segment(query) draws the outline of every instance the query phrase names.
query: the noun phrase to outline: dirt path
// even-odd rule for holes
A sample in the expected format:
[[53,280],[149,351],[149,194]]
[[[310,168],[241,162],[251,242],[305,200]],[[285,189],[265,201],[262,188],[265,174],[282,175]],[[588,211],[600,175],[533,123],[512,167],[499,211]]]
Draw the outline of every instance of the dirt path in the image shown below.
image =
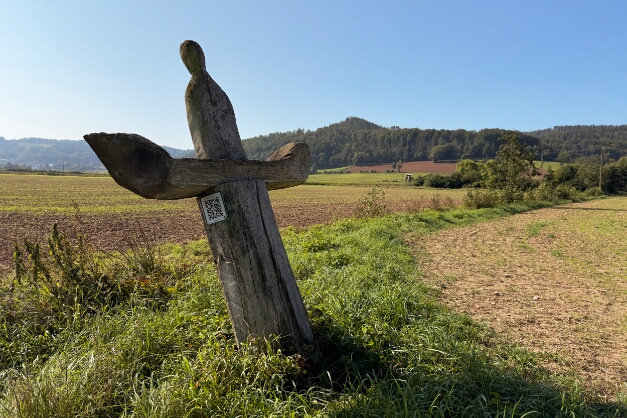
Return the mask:
[[425,279],[441,288],[440,299],[455,310],[466,313],[531,350],[552,353],[542,357],[546,367],[564,373],[575,373],[582,377],[589,387],[598,388],[602,396],[614,398],[620,390],[627,394],[627,198],[612,198],[545,209],[472,226],[447,230],[424,237],[409,239],[424,263]]

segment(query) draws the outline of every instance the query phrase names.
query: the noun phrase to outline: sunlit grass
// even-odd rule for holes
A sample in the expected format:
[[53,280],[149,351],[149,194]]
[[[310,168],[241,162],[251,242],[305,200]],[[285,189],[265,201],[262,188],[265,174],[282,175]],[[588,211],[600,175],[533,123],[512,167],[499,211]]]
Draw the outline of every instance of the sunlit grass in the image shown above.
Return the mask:
[[[406,173],[392,173],[378,172],[376,173],[355,173],[333,174],[313,174],[309,176],[306,184],[335,185],[377,185],[404,186],[411,187],[411,183],[405,183]],[[415,176],[429,174],[427,173],[411,173]]]
[[535,168],[547,170],[550,168],[554,170],[557,170],[562,164],[563,163],[552,161],[539,161],[538,160],[534,161]]

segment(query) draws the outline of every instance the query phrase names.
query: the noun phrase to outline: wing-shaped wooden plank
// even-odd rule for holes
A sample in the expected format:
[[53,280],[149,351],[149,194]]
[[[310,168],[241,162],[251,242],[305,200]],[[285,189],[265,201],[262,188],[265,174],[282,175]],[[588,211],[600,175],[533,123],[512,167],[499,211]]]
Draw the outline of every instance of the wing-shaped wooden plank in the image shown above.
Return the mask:
[[291,143],[282,147],[272,155],[268,161],[192,159],[174,159],[161,147],[140,135],[121,133],[114,134],[100,133],[92,133],[83,137],[97,155],[115,181],[120,185],[145,198],[170,200],[194,197],[219,184],[243,180],[263,180],[269,190],[291,187],[302,183],[307,180],[310,164],[310,149],[305,143]]

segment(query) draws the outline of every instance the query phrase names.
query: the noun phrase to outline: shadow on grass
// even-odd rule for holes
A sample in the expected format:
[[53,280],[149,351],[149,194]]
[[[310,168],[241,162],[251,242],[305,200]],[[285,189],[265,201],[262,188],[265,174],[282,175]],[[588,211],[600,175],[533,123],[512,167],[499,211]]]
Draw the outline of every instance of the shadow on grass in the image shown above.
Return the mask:
[[[322,387],[331,391],[333,401],[326,413],[332,417],[403,416],[469,417],[581,417],[627,417],[627,407],[623,404],[586,399],[583,389],[570,382],[566,390],[558,383],[547,378],[548,372],[544,371],[531,360],[531,354],[522,349],[508,349],[510,355],[520,355],[527,364],[522,367],[512,366],[508,358],[492,358],[478,350],[455,353],[454,364],[444,358],[440,366],[432,357],[421,364],[421,354],[412,353],[405,364],[394,364],[394,360],[375,348],[366,346],[347,331],[324,320],[315,322],[314,331],[321,353],[322,360],[313,361],[307,371],[308,378],[300,382],[298,390],[302,391],[314,387]],[[427,357],[437,350],[426,346],[423,351]],[[520,358],[513,363],[522,363]]]

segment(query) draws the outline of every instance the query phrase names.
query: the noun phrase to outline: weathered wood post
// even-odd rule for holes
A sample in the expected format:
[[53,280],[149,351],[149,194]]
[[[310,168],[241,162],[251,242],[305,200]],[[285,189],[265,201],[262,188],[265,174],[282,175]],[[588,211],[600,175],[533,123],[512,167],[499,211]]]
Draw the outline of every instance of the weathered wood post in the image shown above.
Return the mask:
[[289,144],[281,148],[266,162],[248,161],[242,146],[232,105],[228,97],[206,71],[204,55],[200,46],[192,41],[184,41],[180,48],[181,58],[192,76],[185,93],[188,122],[197,158],[173,160],[165,150],[141,136],[132,134],[89,134],[84,137],[117,183],[146,198],[175,199],[196,196],[203,219],[208,240],[218,271],[237,343],[245,342],[250,336],[263,338],[278,337],[282,347],[290,352],[305,351],[313,344],[313,336],[308,317],[278,230],[267,190],[293,186],[306,181],[309,165],[309,148],[304,144]]

